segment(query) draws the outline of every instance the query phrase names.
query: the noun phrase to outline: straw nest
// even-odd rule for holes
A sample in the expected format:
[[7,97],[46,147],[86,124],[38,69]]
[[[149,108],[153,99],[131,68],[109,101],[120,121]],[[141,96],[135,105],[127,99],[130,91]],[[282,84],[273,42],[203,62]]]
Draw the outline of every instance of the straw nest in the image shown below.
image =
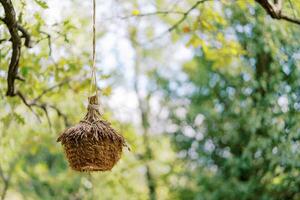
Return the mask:
[[128,147],[125,140],[123,136],[117,133],[110,125],[110,123],[102,119],[99,109],[99,105],[97,96],[90,96],[89,99],[88,111],[86,115],[82,121],[78,124],[65,130],[59,137],[56,141],[62,143],[67,158],[70,166],[73,170],[80,171],[104,171],[111,170],[120,158],[122,153],[123,147]]

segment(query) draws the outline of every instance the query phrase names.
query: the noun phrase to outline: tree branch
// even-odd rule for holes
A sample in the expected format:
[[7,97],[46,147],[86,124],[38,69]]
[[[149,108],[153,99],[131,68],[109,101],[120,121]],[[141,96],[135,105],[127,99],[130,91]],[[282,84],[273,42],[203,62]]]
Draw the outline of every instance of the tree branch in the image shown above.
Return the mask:
[[24,95],[19,91],[17,91],[16,94],[22,101],[35,115],[38,119],[40,121],[41,121],[40,117],[38,115],[33,109],[33,107],[35,107],[41,109],[45,114],[46,115],[49,126],[51,127],[51,122],[49,117],[48,108],[50,108],[54,110],[56,112],[58,116],[63,118],[65,126],[69,126],[70,124],[66,115],[62,112],[61,112],[59,108],[58,108],[54,105],[49,104],[45,103],[40,103],[34,100],[32,101],[28,101]]
[[36,102],[40,99],[46,94],[55,89],[64,85],[65,84],[69,83],[70,81],[70,79],[65,79],[65,80],[57,84],[52,86],[53,87],[48,88],[43,91],[42,92],[41,94],[36,97],[33,101],[34,102]]
[[31,36],[25,28],[23,28],[19,23],[17,26],[18,30],[22,33],[22,37],[26,38],[25,39],[24,45],[29,48],[30,48],[32,47]]
[[1,197],[1,200],[4,200],[9,186],[9,183],[10,177],[6,177],[4,174],[4,172],[0,164],[0,176],[3,182],[3,189],[2,189],[0,197]]
[[0,164],[0,177],[4,182],[6,178],[5,178],[3,170],[1,166]]
[[15,169],[16,164],[18,160],[16,159],[14,159],[9,165],[9,169],[5,177],[4,172],[4,171],[1,165],[0,166],[0,178],[3,180],[4,186],[1,193],[0,198],[2,200],[6,199],[5,198],[10,185],[11,179],[13,172]]
[[261,5],[264,9],[273,19],[282,20],[283,20],[300,25],[300,19],[293,18],[282,13],[283,4],[283,0],[274,0],[274,3],[273,3],[268,0],[255,0],[257,3]]
[[52,56],[52,46],[51,35],[49,33],[42,31],[40,31],[40,33],[46,35],[47,40],[48,40],[49,52],[49,56],[52,60],[53,59]]
[[4,39],[0,39],[0,44],[4,42],[6,42],[10,40],[5,38]]
[[9,96],[15,96],[15,81],[18,77],[18,73],[19,61],[21,53],[21,47],[22,43],[21,38],[18,32],[20,31],[25,39],[25,46],[30,48],[31,44],[31,40],[30,36],[26,30],[21,26],[18,23],[16,19],[16,14],[12,3],[11,0],[0,0],[0,2],[4,8],[5,16],[4,18],[0,18],[0,20],[4,22],[8,29],[11,36],[10,42],[11,40],[12,44],[12,53],[8,71],[7,82],[7,91],[6,95]]
[[190,8],[186,11],[182,13],[181,12],[182,16],[175,24],[174,24],[165,31],[163,32],[159,35],[151,39],[150,42],[154,42],[153,41],[158,39],[162,37],[167,33],[171,32],[177,28],[177,27],[181,25],[191,12],[195,9],[201,4],[208,1],[212,1],[210,0],[199,0],[194,4],[193,4],[191,8]]
[[11,1],[9,0],[0,0],[5,12],[5,18],[2,18],[2,20],[6,25],[9,31],[11,36],[12,48],[12,53],[11,60],[9,66],[7,81],[8,88],[7,89],[7,96],[14,96],[15,87],[14,86],[15,77],[17,76],[18,71],[18,67],[21,51],[21,39],[18,33],[17,23],[16,18],[16,14],[13,6]]
[[280,19],[286,20],[286,21],[300,25],[300,19],[292,18],[288,16],[281,14],[280,17]]
[[180,19],[167,30],[167,32],[170,32],[177,28],[188,16],[190,13],[192,11],[197,8],[200,4],[205,2],[210,0],[199,0],[201,1],[197,1],[190,9],[185,12],[184,13],[181,19]]
[[177,15],[184,15],[184,12],[176,11],[157,11],[155,12],[143,13],[136,15],[121,16],[117,18],[124,19],[126,19],[136,17],[144,17],[151,16],[164,15],[168,15],[172,14]]
[[49,116],[48,108],[50,108],[54,110],[57,114],[58,116],[63,118],[64,122],[65,125],[68,126],[70,125],[68,121],[68,119],[66,115],[59,110],[55,105],[44,103],[39,102],[40,99],[45,95],[51,91],[64,85],[70,82],[70,79],[67,79],[53,86],[42,91],[37,97],[30,101],[28,100],[27,99],[22,92],[18,91],[16,92],[14,96],[18,96],[22,101],[30,110],[37,118],[40,122],[41,120],[38,114],[34,111],[33,107],[35,107],[41,109],[45,114],[47,118],[49,126],[51,127],[51,122]]

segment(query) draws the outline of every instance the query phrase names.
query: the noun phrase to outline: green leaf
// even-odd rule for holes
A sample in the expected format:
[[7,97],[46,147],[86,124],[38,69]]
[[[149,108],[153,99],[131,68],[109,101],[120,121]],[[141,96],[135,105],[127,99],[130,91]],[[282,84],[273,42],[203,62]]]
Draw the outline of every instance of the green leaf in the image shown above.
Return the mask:
[[44,9],[45,9],[49,8],[47,3],[45,1],[41,0],[34,0],[38,5]]
[[23,124],[25,124],[25,120],[24,117],[23,117],[20,115],[16,113],[14,113],[14,117],[16,122],[19,124],[25,125]]
[[21,73],[23,77],[24,75],[24,77],[27,76],[27,75],[29,71],[29,67],[23,66],[25,67],[21,67],[20,70]]

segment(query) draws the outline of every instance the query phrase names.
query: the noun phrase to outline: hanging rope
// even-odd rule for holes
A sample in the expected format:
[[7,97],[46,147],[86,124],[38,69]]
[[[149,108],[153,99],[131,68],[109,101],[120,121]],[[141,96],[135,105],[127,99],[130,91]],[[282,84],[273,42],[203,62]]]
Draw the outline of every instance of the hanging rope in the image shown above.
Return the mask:
[[93,17],[92,15],[93,21],[93,27],[92,25],[93,33],[93,39],[92,43],[93,48],[92,53],[92,70],[91,81],[90,94],[94,93],[93,92],[93,85],[95,88],[95,92],[97,97],[98,95],[97,81],[96,72],[96,0],[93,0]]

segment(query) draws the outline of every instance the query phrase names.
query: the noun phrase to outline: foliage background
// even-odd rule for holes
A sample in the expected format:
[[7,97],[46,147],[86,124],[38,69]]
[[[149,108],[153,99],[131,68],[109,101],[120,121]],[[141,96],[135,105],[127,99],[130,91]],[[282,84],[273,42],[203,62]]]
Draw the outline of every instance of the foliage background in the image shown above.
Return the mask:
[[[6,87],[7,66],[10,58],[11,48],[9,41],[0,42],[0,194],[2,199],[160,199],[231,200],[252,199],[273,200],[300,199],[299,116],[299,64],[300,60],[299,37],[299,26],[270,18],[260,6],[253,1],[207,1],[190,10],[196,1],[145,0],[123,1],[97,1],[97,64],[98,82],[106,118],[125,136],[133,152],[125,152],[121,160],[111,172],[82,174],[71,171],[68,167],[61,146],[55,142],[58,134],[66,127],[79,121],[84,115],[89,93],[91,56],[91,2],[74,0],[32,0],[13,1],[20,22],[32,36],[34,44],[30,50],[23,46],[19,72],[26,81],[17,83],[17,87],[26,97],[26,101],[33,103],[29,108],[19,97],[5,97]],[[297,17],[300,9],[300,2],[292,1],[292,6],[284,3],[286,12]],[[4,24],[0,22],[0,39],[10,37]]]

